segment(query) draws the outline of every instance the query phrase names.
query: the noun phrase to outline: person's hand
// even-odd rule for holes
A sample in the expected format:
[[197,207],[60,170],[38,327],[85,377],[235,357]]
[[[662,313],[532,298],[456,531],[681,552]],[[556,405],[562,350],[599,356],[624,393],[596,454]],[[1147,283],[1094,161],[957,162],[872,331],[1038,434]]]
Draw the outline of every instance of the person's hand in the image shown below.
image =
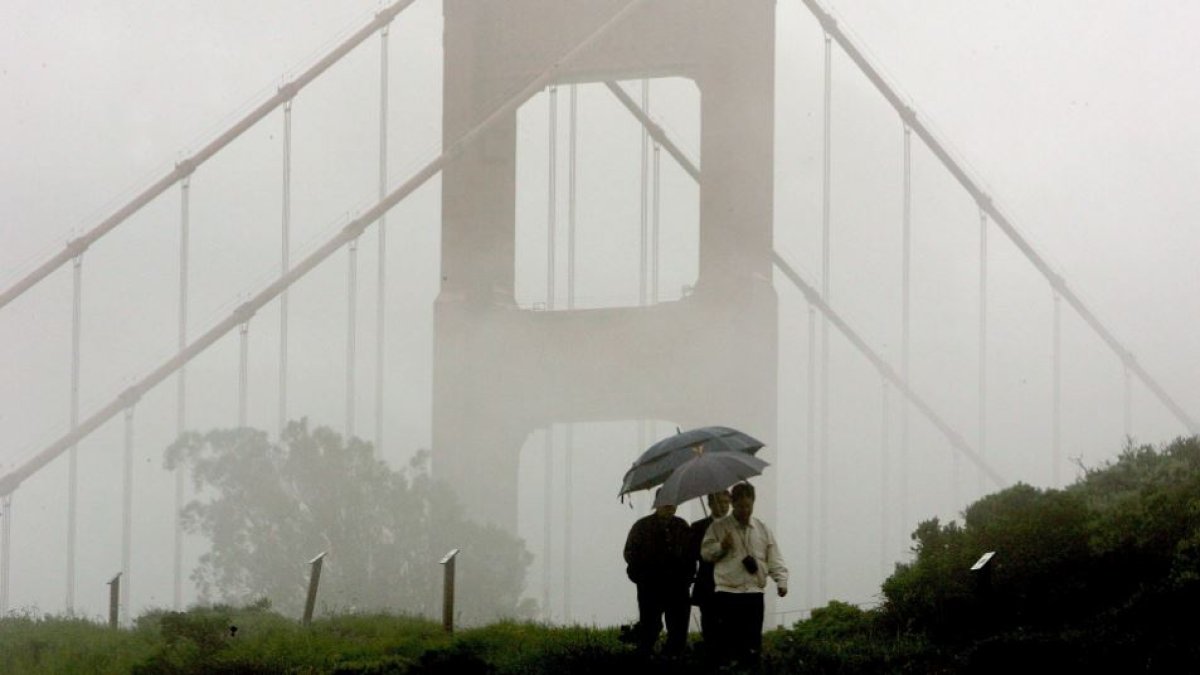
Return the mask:
[[779,597],[786,597],[788,591],[786,587],[777,586],[777,592]]
[[733,547],[733,541],[731,532],[726,532],[720,543],[723,550],[727,552]]

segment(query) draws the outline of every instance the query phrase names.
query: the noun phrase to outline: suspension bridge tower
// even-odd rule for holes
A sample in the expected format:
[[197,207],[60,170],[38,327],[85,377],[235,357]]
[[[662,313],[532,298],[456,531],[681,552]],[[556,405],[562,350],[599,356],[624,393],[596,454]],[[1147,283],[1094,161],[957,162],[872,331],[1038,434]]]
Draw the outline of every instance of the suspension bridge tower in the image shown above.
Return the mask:
[[[442,185],[441,287],[435,306],[433,405],[433,471],[455,487],[470,516],[516,531],[518,454],[529,433],[555,423],[663,418],[684,427],[721,423],[744,428],[774,447],[777,415],[777,299],[772,283],[774,56],[774,0],[656,0],[645,2],[560,68],[556,85],[667,76],[691,78],[700,92],[699,273],[693,292],[680,300],[631,307],[534,311],[518,307],[514,298],[516,219],[516,114],[501,123],[444,169]],[[447,145],[483,119],[493,106],[562,57],[626,5],[626,0],[445,0],[444,137]]]

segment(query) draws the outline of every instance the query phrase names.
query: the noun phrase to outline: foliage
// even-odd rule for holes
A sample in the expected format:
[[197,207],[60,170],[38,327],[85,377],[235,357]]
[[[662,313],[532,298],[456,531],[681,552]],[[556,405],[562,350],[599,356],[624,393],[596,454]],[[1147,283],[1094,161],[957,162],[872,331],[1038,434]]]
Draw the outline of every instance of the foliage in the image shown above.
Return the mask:
[[[1065,490],[1042,490],[1020,484],[981,499],[966,510],[963,525],[927,520],[913,533],[915,560],[899,566],[883,586],[882,620],[894,629],[919,633],[958,652],[960,668],[971,673],[1036,661],[1062,670],[1086,667],[1108,669],[1119,663],[1140,671],[1153,661],[1153,672],[1171,672],[1172,665],[1200,662],[1200,652],[1177,617],[1189,615],[1200,595],[1200,438],[1179,439],[1161,449],[1128,446],[1115,462],[1089,471]],[[986,551],[997,551],[992,563],[982,572],[968,572],[971,563]]]
[[814,609],[809,619],[798,621],[789,629],[769,632],[764,637],[764,668],[769,673],[931,673],[946,672],[941,657],[928,641],[918,634],[897,633],[888,629],[878,609],[865,610],[840,601],[832,601],[824,607]]
[[204,600],[240,603],[263,597],[290,615],[300,614],[308,583],[308,560],[327,550],[319,589],[320,608],[398,611],[432,616],[439,611],[443,572],[437,561],[451,548],[462,548],[457,565],[458,622],[471,622],[524,615],[530,608],[519,601],[531,556],[521,541],[492,526],[482,526],[467,520],[448,488],[432,480],[427,470],[428,453],[420,452],[408,467],[395,471],[373,457],[371,445],[354,438],[348,443],[327,427],[309,431],[306,421],[289,423],[279,443],[271,443],[264,431],[242,429],[183,434],[166,452],[167,468],[182,466],[190,471],[198,496],[183,508],[184,528],[207,538],[211,544],[192,576]]
[[[1113,463],[1090,471],[1066,490],[1042,490],[1021,484],[981,499],[966,510],[962,525],[929,519],[913,532],[915,559],[899,566],[884,585],[883,604],[868,610],[835,601],[813,611],[810,618],[764,636],[763,671],[772,674],[848,673],[1008,673],[1012,671],[1194,673],[1200,654],[1191,616],[1200,599],[1200,439],[1181,439],[1164,448],[1130,447]],[[447,635],[436,622],[413,617],[348,613],[319,618],[307,629],[261,602],[247,607],[220,606],[195,608],[185,613],[152,612],[140,618],[133,630],[115,630],[83,620],[15,615],[0,620],[0,673],[28,673],[391,673],[395,674],[476,673],[701,673],[713,670],[697,649],[676,660],[644,662],[610,628],[562,627],[506,621]],[[997,551],[990,577],[972,577],[967,569],[985,549]]]
[[0,672],[15,675],[26,673],[73,673],[82,672],[104,674],[128,673],[137,663],[148,656],[154,649],[154,642],[141,636],[113,630],[82,618],[68,617],[38,616],[30,611],[11,613],[0,619]]

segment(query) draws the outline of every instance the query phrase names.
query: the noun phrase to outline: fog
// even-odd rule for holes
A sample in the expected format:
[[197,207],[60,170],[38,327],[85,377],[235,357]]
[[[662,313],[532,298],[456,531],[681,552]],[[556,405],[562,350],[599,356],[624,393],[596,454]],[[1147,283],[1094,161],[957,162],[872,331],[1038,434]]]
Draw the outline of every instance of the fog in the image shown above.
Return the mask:
[[[1200,151],[1200,49],[1186,32],[1200,21],[1200,8],[1190,3],[1074,2],[1028,7],[947,1],[827,3],[848,33],[1076,294],[1194,420],[1200,413],[1197,270]],[[377,2],[120,2],[66,6],[15,0],[0,8],[0,289],[9,287],[268,97],[374,15]],[[803,295],[776,271],[775,391],[755,390],[746,405],[777,412],[777,428],[743,430],[770,441],[762,516],[776,531],[794,582],[767,622],[794,620],[830,598],[869,605],[921,519],[952,519],[976,497],[996,489],[919,412],[910,412],[908,460],[902,460],[902,398],[836,330],[829,329],[828,484],[812,492],[809,319]],[[1122,362],[1064,302],[1061,306],[1061,455],[1053,450],[1053,295],[1048,283],[999,230],[988,225],[986,462],[1009,484],[1058,487],[1119,454],[1127,432],[1140,442],[1160,443],[1189,431],[1141,382],[1133,381],[1127,408]],[[637,414],[533,423],[508,456],[514,529],[535,556],[525,588],[546,619],[609,625],[633,619],[637,605],[620,556],[626,531],[651,503],[646,493],[618,502],[621,475],[643,448],[682,424],[737,424],[713,403],[669,417],[678,381],[666,378],[645,392],[599,391],[596,395],[647,402]],[[898,371],[901,360],[903,129],[899,117],[835,44],[833,51],[829,302],[872,348]],[[911,386],[974,447],[978,440],[979,213],[973,200],[914,136],[912,146]],[[175,353],[178,304],[180,189],[173,186],[83,255],[80,412],[85,418]],[[196,337],[279,276],[284,124],[280,108],[198,169],[190,182],[189,336]],[[290,260],[300,261],[378,199],[380,40],[374,35],[297,96],[292,111]],[[468,458],[438,467],[435,437],[435,304],[444,285],[442,179],[437,175],[388,213],[382,459],[401,467],[421,448],[433,448],[435,476],[491,469]],[[597,78],[578,77],[575,307],[597,313],[640,304],[642,126]],[[775,4],[772,248],[817,289],[822,281],[823,43],[821,27],[799,0]],[[0,311],[0,474],[16,468],[70,429],[72,276],[70,263]],[[555,180],[550,176],[549,91],[534,94],[516,113],[511,288],[514,307],[556,316],[568,303],[568,91],[558,86]],[[346,425],[347,254],[343,249],[289,289],[287,415],[343,431]],[[443,150],[443,10],[441,2],[419,0],[394,21],[389,38],[388,187],[393,190]],[[162,469],[162,453],[175,435],[176,381],[171,377],[136,405],[131,611],[171,605],[174,479]],[[107,600],[106,583],[121,566],[121,456],[126,432],[119,415],[80,443],[76,612],[99,616]],[[14,496],[9,608],[64,610],[67,470],[63,456],[23,483]],[[686,303],[702,277],[699,186],[663,151],[657,190],[659,302]],[[188,365],[188,429],[237,425],[239,341],[236,329]],[[374,440],[378,240],[372,226],[358,245],[354,429]],[[274,433],[279,429],[280,308],[273,301],[249,322],[247,423]],[[647,66],[649,113],[688,157],[704,168],[699,89],[681,73]],[[689,326],[654,361],[664,374],[736,370],[748,355],[736,351],[695,364],[685,358],[704,336]],[[477,383],[479,402],[541,400],[536,371],[527,391]],[[556,269],[546,273],[550,185],[555,186]],[[809,529],[817,496],[826,495],[830,526],[825,536]],[[633,343],[600,369],[627,370],[641,356]],[[188,538],[183,568],[190,571],[207,542]],[[642,78],[618,77],[630,97],[642,101]],[[769,130],[742,129],[749,147]]]

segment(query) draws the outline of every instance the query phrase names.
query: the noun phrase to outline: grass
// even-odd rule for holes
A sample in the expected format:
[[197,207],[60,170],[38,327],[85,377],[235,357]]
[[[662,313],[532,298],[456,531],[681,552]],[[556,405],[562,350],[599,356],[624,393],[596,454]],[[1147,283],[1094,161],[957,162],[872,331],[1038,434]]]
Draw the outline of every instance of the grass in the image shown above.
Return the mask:
[[[132,628],[112,629],[101,623],[82,619],[24,614],[0,619],[0,674],[110,673],[157,674],[287,673],[301,675],[366,673],[408,675],[521,675],[537,673],[565,673],[569,675],[661,673],[667,675],[714,672],[698,649],[690,649],[681,659],[644,661],[619,639],[619,629],[576,626],[552,627],[535,623],[504,621],[447,635],[440,624],[423,618],[378,614],[342,614],[318,619],[308,628],[261,605],[239,608],[221,606],[194,608],[187,612],[151,611],[138,618]],[[767,632],[764,641],[763,670],[767,673],[935,672],[920,655],[926,646],[859,634],[860,617],[826,618],[824,627],[799,623],[791,629]]]

